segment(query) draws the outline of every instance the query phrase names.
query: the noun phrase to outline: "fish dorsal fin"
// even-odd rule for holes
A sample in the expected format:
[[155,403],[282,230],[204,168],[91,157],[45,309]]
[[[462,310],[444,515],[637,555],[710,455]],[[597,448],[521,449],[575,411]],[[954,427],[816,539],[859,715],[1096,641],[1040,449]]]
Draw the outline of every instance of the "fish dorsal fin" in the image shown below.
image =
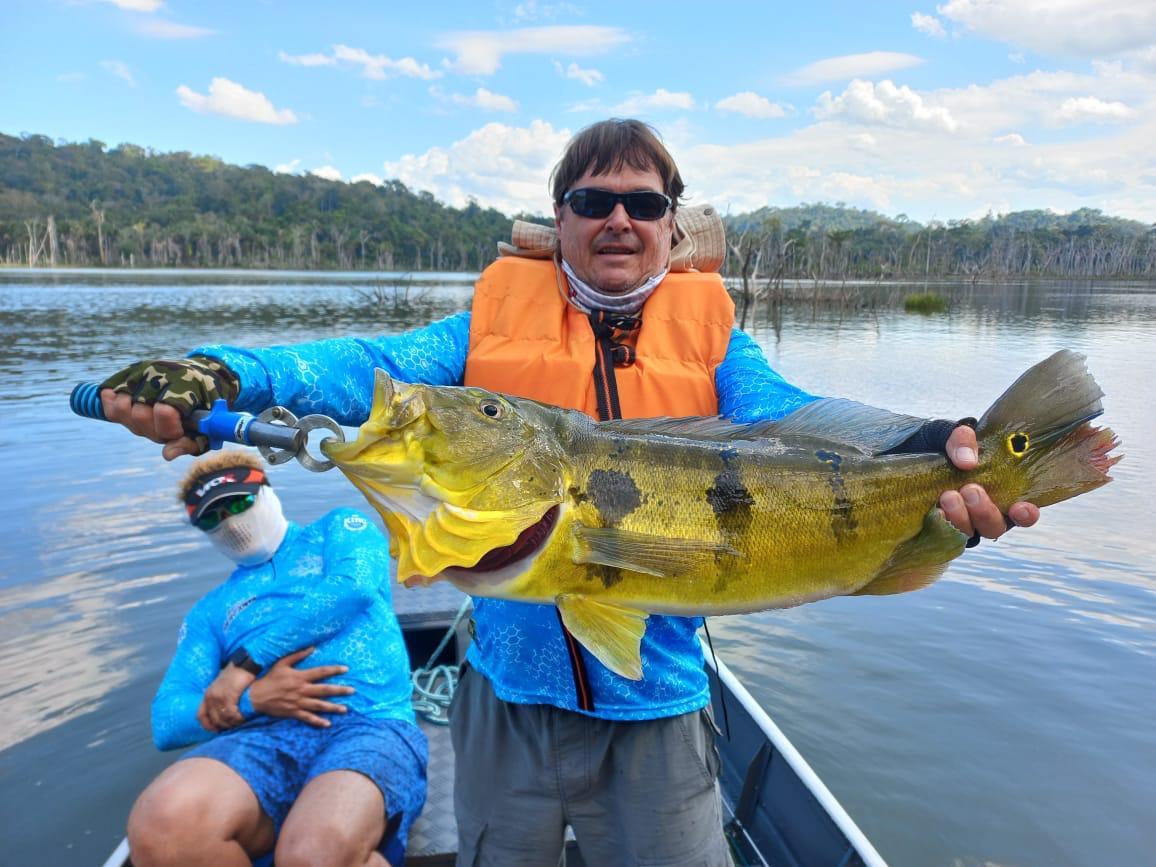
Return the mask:
[[564,624],[574,638],[578,641],[607,668],[620,676],[633,680],[639,680],[643,677],[640,645],[645,629],[647,613],[641,610],[598,601],[584,594],[561,594],[554,599]]
[[657,436],[710,441],[751,440],[765,439],[772,422],[759,422],[748,424],[737,424],[719,416],[700,417],[661,417],[611,420],[596,423],[595,428],[600,431],[630,435]]
[[925,424],[926,419],[895,413],[842,398],[828,398],[813,401],[777,421],[764,425],[763,432],[766,437],[791,438],[825,441],[835,445],[850,446],[866,454],[878,454],[898,445],[911,436]]
[[593,563],[661,577],[676,577],[714,560],[716,556],[742,557],[741,552],[722,544],[647,534],[615,528],[595,528],[576,523],[572,531],[574,541],[573,560],[577,563]]
[[851,595],[889,595],[920,589],[932,583],[946,570],[948,563],[964,551],[966,540],[965,535],[949,523],[937,507],[933,507],[925,517],[922,530],[915,536],[900,544],[874,579]]

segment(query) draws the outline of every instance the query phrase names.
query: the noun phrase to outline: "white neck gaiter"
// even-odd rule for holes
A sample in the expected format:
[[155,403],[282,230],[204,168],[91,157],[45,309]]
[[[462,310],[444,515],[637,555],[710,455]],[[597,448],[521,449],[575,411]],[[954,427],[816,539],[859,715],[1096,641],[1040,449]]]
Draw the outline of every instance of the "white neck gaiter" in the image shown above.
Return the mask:
[[270,560],[283,540],[288,527],[279,499],[270,486],[264,484],[256,495],[254,505],[241,514],[226,518],[214,529],[205,533],[218,551],[242,566],[254,566]]
[[568,262],[562,259],[562,268],[568,278],[569,290],[569,301],[582,312],[589,313],[598,310],[619,314],[632,316],[638,313],[647,299],[668,273],[667,268],[626,293],[614,295],[605,293],[590,286],[577,277]]

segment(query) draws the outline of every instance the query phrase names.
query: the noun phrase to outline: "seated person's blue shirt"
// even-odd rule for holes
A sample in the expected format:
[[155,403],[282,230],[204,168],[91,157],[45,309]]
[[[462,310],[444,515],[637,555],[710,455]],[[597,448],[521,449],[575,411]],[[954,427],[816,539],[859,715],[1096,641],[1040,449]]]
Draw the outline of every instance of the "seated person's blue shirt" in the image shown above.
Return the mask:
[[[290,523],[284,539],[271,561],[252,567],[240,567],[196,603],[181,626],[177,649],[152,705],[152,732],[157,748],[167,750],[207,740],[213,735],[199,725],[195,715],[205,692],[232,653],[243,646],[257,663],[266,668],[285,655],[312,645],[316,650],[296,666],[346,665],[349,671],[325,682],[353,686],[354,694],[336,699],[351,711],[370,718],[413,721],[408,654],[392,607],[388,541],[368,517],[352,509],[338,509],[303,527]],[[269,719],[254,712],[247,690],[240,703],[247,723]]]
[[[462,385],[469,342],[469,312],[456,314],[417,330],[374,340],[342,338],[290,346],[253,349],[206,345],[190,352],[219,359],[238,375],[242,387],[234,407],[253,413],[280,404],[297,414],[323,413],[346,425],[361,425],[370,413],[375,367],[401,381],[438,385]],[[475,631],[468,657],[471,664],[490,680],[499,698],[520,703],[543,703],[572,710],[579,710],[565,644],[553,606],[475,598]],[[595,717],[620,720],[650,719],[684,713],[704,707],[709,702],[709,686],[696,633],[703,619],[650,615],[642,644],[644,679],[635,682],[613,674],[582,648],[593,691]],[[715,372],[720,414],[741,423],[779,418],[816,398],[784,381],[769,365],[761,350],[748,335],[736,328],[732,333],[725,359]]]

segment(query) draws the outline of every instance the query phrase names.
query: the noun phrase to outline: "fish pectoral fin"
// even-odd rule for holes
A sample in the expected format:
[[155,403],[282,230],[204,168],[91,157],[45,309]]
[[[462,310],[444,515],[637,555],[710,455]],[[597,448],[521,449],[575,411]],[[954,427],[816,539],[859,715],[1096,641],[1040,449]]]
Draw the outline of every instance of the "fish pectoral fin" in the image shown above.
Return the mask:
[[666,537],[613,528],[597,528],[575,523],[572,533],[574,544],[572,555],[574,563],[593,563],[661,577],[676,577],[714,560],[717,556],[742,557],[741,552],[724,544],[705,541]]
[[623,677],[639,681],[642,677],[640,646],[648,614],[641,610],[598,601],[583,594],[560,594],[555,601],[567,630],[608,669]]
[[963,552],[967,537],[946,520],[943,514],[937,507],[933,507],[925,517],[923,527],[920,533],[899,545],[878,574],[866,585],[850,595],[889,595],[920,589],[934,582],[946,569],[949,562]]

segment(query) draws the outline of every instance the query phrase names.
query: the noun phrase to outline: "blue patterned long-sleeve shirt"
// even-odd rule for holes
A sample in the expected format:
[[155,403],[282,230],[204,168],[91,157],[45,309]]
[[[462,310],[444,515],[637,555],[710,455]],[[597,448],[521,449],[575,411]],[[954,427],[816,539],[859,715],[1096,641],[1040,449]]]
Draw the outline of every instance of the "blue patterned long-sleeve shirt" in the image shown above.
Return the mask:
[[[375,367],[401,381],[437,385],[463,385],[469,342],[470,314],[466,311],[403,334],[373,339],[340,338],[290,346],[250,349],[218,345],[198,347],[192,353],[217,358],[237,374],[241,385],[235,408],[256,413],[272,405],[284,405],[296,414],[323,413],[346,425],[359,425],[367,419],[371,407]],[[474,639],[469,651],[470,663],[491,681],[498,696],[507,701],[547,704],[578,711],[577,700],[565,643],[552,606],[480,598],[474,599]],[[709,703],[709,689],[696,632],[703,619],[650,615],[642,644],[644,679],[635,682],[613,674],[582,648],[594,698],[593,716],[620,720],[649,719],[694,711]],[[787,382],[771,368],[759,346],[737,327],[732,333],[724,360],[716,370],[716,387],[721,415],[742,423],[778,418],[816,398]]]
[[[204,693],[230,656],[242,646],[264,669],[289,653],[311,646],[317,649],[296,666],[345,665],[348,671],[325,682],[352,686],[356,692],[338,700],[351,711],[373,718],[413,721],[408,656],[391,601],[388,541],[366,516],[352,509],[338,509],[303,527],[290,523],[286,536],[271,560],[257,566],[236,568],[226,581],[198,600],[181,626],[177,649],[152,705],[152,733],[158,749],[173,749],[206,740],[213,736],[195,718]],[[247,689],[239,706],[247,722],[264,718],[253,709]]]

